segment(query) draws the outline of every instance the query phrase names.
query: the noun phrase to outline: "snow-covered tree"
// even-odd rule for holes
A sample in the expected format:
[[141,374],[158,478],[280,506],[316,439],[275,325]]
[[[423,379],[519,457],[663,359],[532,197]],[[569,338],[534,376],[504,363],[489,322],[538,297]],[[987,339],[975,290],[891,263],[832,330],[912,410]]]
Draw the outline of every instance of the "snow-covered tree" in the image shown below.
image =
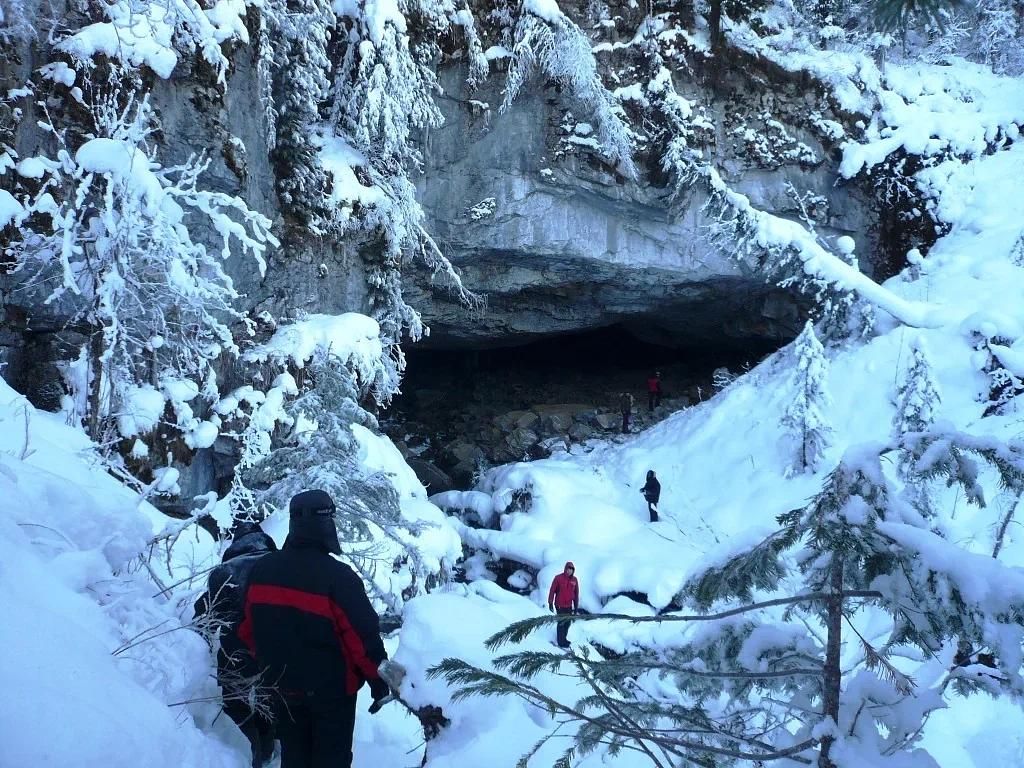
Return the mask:
[[[979,459],[994,468],[1007,488],[1024,491],[1024,446],[942,429],[906,436],[905,440],[852,447],[807,506],[779,516],[780,530],[692,579],[675,601],[682,608],[656,616],[597,614],[573,617],[572,621],[676,627],[672,632],[633,633],[640,640],[624,654],[518,652],[493,659],[494,671],[481,669],[458,659],[447,659],[432,672],[458,686],[457,697],[515,695],[552,713],[561,732],[575,734],[561,766],[604,745],[610,755],[626,749],[645,755],[653,766],[765,764],[786,757],[803,764],[834,768],[841,753],[845,764],[878,765],[903,758],[907,765],[933,765],[918,744],[930,713],[943,707],[950,690],[1013,695],[1022,688],[1020,643],[1024,640],[1024,581],[1015,570],[987,556],[969,553],[944,536],[902,498],[883,469],[883,461],[895,450],[912,450],[922,456],[921,471],[961,487],[973,503],[984,504],[977,480]],[[571,704],[546,694],[530,682],[541,672],[564,673],[567,662],[592,693]],[[565,617],[542,617],[516,622],[487,641],[492,651]],[[972,663],[979,648],[991,651],[990,667]],[[938,682],[918,684],[914,675],[919,668]],[[1001,583],[997,595],[981,584]]]
[[502,109],[508,109],[534,71],[539,69],[545,77],[560,84],[571,98],[578,100],[593,118],[597,128],[597,137],[604,155],[624,176],[633,177],[637,173],[633,158],[633,137],[620,106],[601,81],[590,38],[550,0],[524,0],[513,34],[512,56],[509,65]]
[[793,376],[793,396],[784,411],[781,422],[795,446],[795,454],[788,471],[793,474],[816,471],[823,455],[831,443],[832,431],[828,415],[832,402],[827,388],[828,362],[821,344],[815,334],[813,324],[809,320],[794,344],[796,364]]
[[321,121],[320,108],[329,91],[330,62],[328,48],[335,18],[331,3],[323,0],[275,0],[266,5],[267,34],[261,37],[261,45],[270,45],[270,63],[263,76],[272,78],[266,94],[273,100],[275,137],[271,156],[276,166],[278,193],[284,210],[294,216],[299,224],[320,235],[329,231],[334,223],[329,204],[327,174],[318,160],[315,133]]
[[[941,395],[930,364],[923,340],[919,338],[912,343],[911,360],[897,392],[893,425],[894,438],[899,439],[910,434],[924,432],[931,428],[936,419],[936,415],[941,404]],[[929,505],[927,489],[915,468],[919,456],[904,450],[899,456],[897,467],[899,478],[910,488],[915,505],[923,512],[927,512]]]
[[[30,290],[46,289],[46,301],[66,308],[88,338],[87,412],[79,413],[95,438],[103,438],[114,423],[123,438],[150,432],[163,415],[165,398],[171,401],[193,428],[191,412],[183,404],[200,392],[212,399],[216,393],[211,364],[219,355],[238,351],[228,322],[242,320],[233,306],[236,293],[222,261],[236,249],[252,256],[262,271],[265,247],[275,243],[268,219],[249,209],[240,198],[201,189],[201,178],[208,162],[194,156],[180,166],[162,167],[148,138],[158,126],[146,96],[124,89],[117,69],[91,105],[92,131],[77,145],[68,144],[70,133],[52,131],[59,148],[54,158],[37,157],[25,168],[40,181],[18,195],[26,211],[34,215],[20,231],[12,247],[23,282]],[[222,248],[215,252],[193,238],[189,228],[198,216],[222,237]]]
[[[390,607],[396,608],[401,598],[401,588],[390,593],[381,588],[381,583],[388,584],[396,559],[416,561],[416,549],[407,547],[420,528],[401,517],[398,493],[387,475],[367,471],[359,462],[359,444],[353,432],[353,425],[376,431],[376,419],[359,405],[360,394],[355,377],[344,361],[327,351],[318,351],[305,370],[304,383],[298,395],[287,407],[293,425],[291,432],[262,458],[243,470],[245,487],[255,490],[260,506],[269,509],[285,509],[294,494],[313,488],[324,490],[334,499],[337,509],[336,522],[345,557],[378,592],[378,596]],[[422,577],[421,570],[414,561],[410,571]]]

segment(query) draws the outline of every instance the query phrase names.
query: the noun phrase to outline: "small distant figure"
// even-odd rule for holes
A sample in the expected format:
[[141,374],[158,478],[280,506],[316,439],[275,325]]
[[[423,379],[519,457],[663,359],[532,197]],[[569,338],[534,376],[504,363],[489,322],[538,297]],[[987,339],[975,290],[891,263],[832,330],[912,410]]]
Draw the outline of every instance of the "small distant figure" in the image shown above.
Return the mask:
[[[565,565],[563,573],[557,575],[552,582],[548,596],[548,607],[559,615],[572,615],[578,610],[579,594],[579,587],[577,579],[574,575],[575,569],[573,562],[569,561]],[[569,648],[569,643],[567,637],[570,621],[558,621],[557,626],[557,645],[561,648]]]
[[661,405],[662,387],[660,376],[660,372],[656,372],[647,380],[648,398],[648,407],[649,413]]
[[658,511],[657,506],[660,499],[661,486],[653,470],[649,470],[646,477],[646,482],[641,491],[647,501],[650,515],[650,522],[658,522]]
[[622,417],[622,434],[628,434],[630,430],[630,420],[635,401],[633,395],[627,392],[622,392],[619,398]]
[[248,689],[259,676],[260,670],[237,634],[244,617],[244,597],[251,572],[262,557],[277,550],[275,542],[257,523],[242,521],[235,524],[233,541],[223,555],[223,562],[212,570],[207,588],[195,605],[196,620],[207,616],[212,625],[221,627],[217,657],[217,679],[223,693],[223,712],[236,723],[251,744],[253,768],[258,768],[270,760],[273,752],[275,729],[273,720],[249,706]]

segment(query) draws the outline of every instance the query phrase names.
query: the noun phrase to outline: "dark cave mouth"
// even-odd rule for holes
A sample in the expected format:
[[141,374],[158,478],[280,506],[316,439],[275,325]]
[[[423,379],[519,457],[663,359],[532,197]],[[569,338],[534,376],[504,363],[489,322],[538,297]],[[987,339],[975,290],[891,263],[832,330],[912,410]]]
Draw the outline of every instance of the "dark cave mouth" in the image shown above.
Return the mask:
[[[596,329],[541,337],[507,346],[445,348],[442,340],[434,338],[434,348],[407,348],[407,367],[402,391],[382,419],[382,425],[417,469],[417,463],[429,462],[451,476],[455,487],[467,487],[475,471],[496,464],[548,455],[554,445],[581,443],[591,438],[621,434],[620,393],[630,392],[635,399],[634,427],[645,428],[678,409],[712,396],[714,372],[724,368],[735,374],[747,370],[783,345],[782,339],[724,337],[720,344],[668,346],[646,340],[624,323]],[[647,378],[657,370],[661,375],[664,405],[653,414],[647,414]]]

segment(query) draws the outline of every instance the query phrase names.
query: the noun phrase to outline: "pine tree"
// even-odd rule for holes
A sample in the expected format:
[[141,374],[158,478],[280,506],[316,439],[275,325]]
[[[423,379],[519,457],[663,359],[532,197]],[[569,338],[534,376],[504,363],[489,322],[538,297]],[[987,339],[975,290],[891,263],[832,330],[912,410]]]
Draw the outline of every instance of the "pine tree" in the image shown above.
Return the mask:
[[278,193],[283,209],[315,234],[325,234],[335,225],[326,194],[329,189],[327,175],[317,157],[315,133],[321,121],[320,109],[329,92],[330,61],[328,57],[328,46],[335,19],[331,3],[324,0],[275,0],[266,6],[268,33],[261,36],[261,43],[269,43],[272,51],[269,76],[271,80],[269,94],[273,100],[275,135],[271,157],[276,167]]
[[940,28],[943,23],[943,12],[960,4],[961,0],[875,0],[875,23],[883,31],[904,31],[914,23],[926,23]]
[[[764,763],[786,757],[822,768],[834,768],[837,743],[866,766],[916,752],[929,713],[942,707],[945,689],[1013,694],[1024,682],[1018,660],[1024,633],[1024,584],[1012,569],[986,555],[967,552],[932,529],[931,523],[903,501],[882,467],[892,451],[912,450],[923,457],[919,471],[962,487],[971,503],[984,504],[977,481],[979,459],[992,466],[1007,489],[1024,492],[1024,445],[936,429],[888,444],[851,447],[807,506],[778,516],[779,531],[691,580],[675,602],[692,610],[642,617],[596,613],[572,618],[574,622],[675,625],[671,641],[604,658],[591,653],[518,652],[492,660],[496,671],[483,670],[458,659],[447,659],[430,672],[457,686],[456,697],[516,695],[551,712],[562,732],[568,722],[578,726],[570,756],[583,756],[601,747],[611,755],[625,748],[642,752],[655,767],[682,764],[726,766]],[[932,664],[941,651],[956,648],[991,649],[994,667],[981,676],[956,663],[940,688],[919,688],[909,670]],[[544,673],[566,674],[566,664],[593,692],[574,704],[545,693],[538,683]],[[487,641],[491,649],[519,641],[560,618],[544,616],[515,623]],[[996,594],[978,585],[997,582],[1006,586]]]
[[[360,394],[354,376],[342,360],[327,351],[319,351],[306,369],[305,386],[287,408],[292,424],[291,432],[248,469],[242,467],[244,487],[255,490],[258,503],[264,510],[285,509],[293,495],[311,488],[323,489],[334,499],[337,509],[336,522],[345,557],[386,605],[397,610],[410,581],[429,577],[419,563],[416,548],[409,545],[421,528],[401,517],[398,493],[387,475],[368,472],[359,462],[359,446],[352,430],[353,423],[376,431],[376,419],[359,405]],[[408,577],[391,579],[392,572],[404,567]]]
[[[941,404],[941,396],[929,362],[923,339],[918,338],[912,343],[911,361],[897,393],[893,423],[893,435],[896,440],[911,434],[924,432],[931,428],[935,421],[936,414]],[[930,505],[927,488],[915,468],[919,456],[907,451],[901,451],[897,465],[898,476],[909,489],[913,504],[923,512],[928,512]]]
[[784,411],[781,422],[795,444],[795,456],[788,470],[788,474],[793,474],[816,471],[824,453],[830,445],[832,432],[827,413],[832,404],[827,390],[828,362],[823,349],[815,334],[813,325],[809,320],[795,343],[796,367],[794,374],[794,391],[792,399]]

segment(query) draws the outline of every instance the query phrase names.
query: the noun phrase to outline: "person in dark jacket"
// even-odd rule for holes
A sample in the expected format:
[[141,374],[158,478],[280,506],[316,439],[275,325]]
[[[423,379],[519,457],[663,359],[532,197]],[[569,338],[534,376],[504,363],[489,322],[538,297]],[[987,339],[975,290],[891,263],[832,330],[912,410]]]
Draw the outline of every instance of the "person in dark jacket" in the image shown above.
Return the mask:
[[211,571],[206,592],[201,595],[195,606],[195,619],[210,622],[210,626],[220,629],[217,657],[217,675],[223,698],[223,711],[235,722],[251,744],[253,768],[258,768],[272,757],[274,738],[273,720],[249,707],[247,691],[259,675],[259,669],[236,633],[243,619],[245,590],[252,569],[263,556],[277,550],[275,542],[254,522],[241,522],[236,525],[232,542],[224,553],[221,564]]
[[630,430],[630,420],[632,413],[634,402],[633,394],[626,392],[620,394],[619,400],[622,417],[622,433],[627,434]]
[[662,388],[660,376],[660,372],[656,372],[647,380],[648,400],[648,408],[649,412],[660,406],[662,394]]
[[658,513],[657,506],[660,499],[661,486],[653,470],[649,470],[646,477],[646,482],[641,491],[647,501],[650,515],[650,522],[658,522]]
[[351,568],[330,556],[341,552],[334,520],[335,505],[327,493],[316,490],[299,493],[290,502],[290,531],[282,550],[262,558],[251,573],[245,600],[244,619],[238,634],[256,658],[266,680],[277,685],[281,701],[277,724],[282,750],[281,768],[347,768],[351,767],[357,692],[368,681],[374,703],[386,699],[391,691],[378,670],[387,657],[379,632],[379,619],[367,596],[363,583]]
[[[563,572],[555,577],[550,587],[548,597],[548,608],[560,615],[572,615],[578,610],[579,600],[579,588],[578,581],[575,576],[575,566],[570,560],[565,565]],[[569,648],[569,643],[567,637],[570,621],[558,621],[557,626],[557,643],[560,648]]]

